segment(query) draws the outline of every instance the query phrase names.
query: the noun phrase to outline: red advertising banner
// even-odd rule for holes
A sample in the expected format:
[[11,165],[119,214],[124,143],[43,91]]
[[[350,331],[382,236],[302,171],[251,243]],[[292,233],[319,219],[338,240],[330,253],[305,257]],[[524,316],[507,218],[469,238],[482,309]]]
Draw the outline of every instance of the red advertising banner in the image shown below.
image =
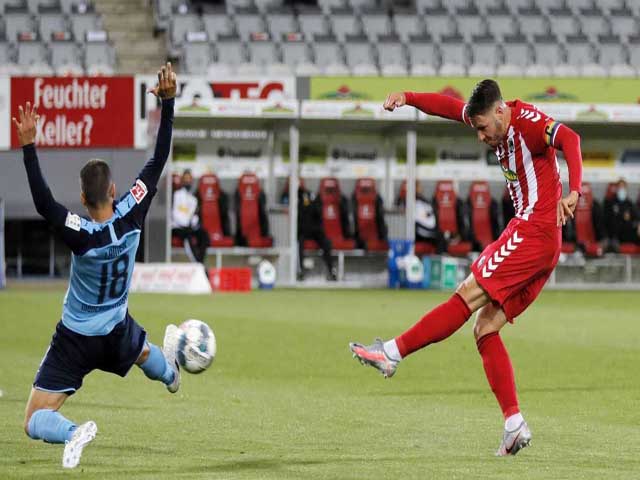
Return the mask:
[[[39,147],[52,148],[95,148],[99,147],[120,148],[134,148],[134,77],[81,77],[71,78],[49,77],[13,77],[11,81],[11,116],[18,118],[18,106],[23,105],[28,101],[37,106],[40,117],[35,144]],[[11,138],[11,148],[18,148],[19,144],[16,132],[12,127]]]

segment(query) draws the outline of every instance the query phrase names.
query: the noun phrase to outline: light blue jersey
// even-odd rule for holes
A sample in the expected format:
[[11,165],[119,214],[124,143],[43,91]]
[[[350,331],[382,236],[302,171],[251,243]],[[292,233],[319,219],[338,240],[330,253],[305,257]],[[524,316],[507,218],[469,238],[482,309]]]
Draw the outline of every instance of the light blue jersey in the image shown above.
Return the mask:
[[128,294],[141,233],[145,218],[170,151],[173,117],[174,99],[162,100],[161,118],[156,145],[153,156],[145,165],[130,190],[113,205],[114,213],[108,221],[101,223],[86,220],[71,212],[55,200],[41,172],[34,144],[23,146],[25,166],[33,199],[37,210],[55,230],[57,234],[72,251],[72,261],[70,281],[63,305],[62,323],[69,329],[79,334],[87,336],[107,335],[127,316]]
[[[69,287],[66,294],[63,306],[62,322],[67,328],[84,335],[107,335],[125,316],[128,305],[128,294],[141,232],[140,222],[143,218],[152,195],[147,192],[145,184],[139,178],[135,186],[116,204],[113,217],[103,224],[80,219],[78,232],[86,235],[86,251],[72,254],[72,261]],[[136,202],[136,191],[141,203]]]

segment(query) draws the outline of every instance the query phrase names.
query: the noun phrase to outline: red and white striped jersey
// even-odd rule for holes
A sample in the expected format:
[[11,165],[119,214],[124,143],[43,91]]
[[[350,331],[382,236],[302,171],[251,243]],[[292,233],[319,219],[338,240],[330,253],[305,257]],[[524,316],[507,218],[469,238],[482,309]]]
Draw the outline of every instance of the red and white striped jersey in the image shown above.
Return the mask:
[[560,124],[530,104],[516,100],[505,103],[511,108],[511,118],[505,138],[495,151],[504,175],[510,195],[515,207],[516,217],[532,221],[553,224],[557,223],[557,206],[562,194],[562,185],[560,180],[559,167],[554,146],[555,136]]
[[[495,150],[505,177],[510,195],[515,207],[516,216],[521,219],[555,225],[557,221],[557,204],[561,197],[562,190],[555,148],[560,146],[558,131],[562,125],[540,111],[535,106],[518,100],[506,102],[511,110],[511,117],[504,140]],[[440,94],[428,93],[405,92],[406,103],[420,109],[426,113],[458,121],[472,126],[466,111],[466,104],[460,100]],[[581,158],[579,150],[579,138],[576,134],[577,142],[567,160],[573,162],[570,166],[570,180],[575,184],[570,187],[579,192],[581,187]]]

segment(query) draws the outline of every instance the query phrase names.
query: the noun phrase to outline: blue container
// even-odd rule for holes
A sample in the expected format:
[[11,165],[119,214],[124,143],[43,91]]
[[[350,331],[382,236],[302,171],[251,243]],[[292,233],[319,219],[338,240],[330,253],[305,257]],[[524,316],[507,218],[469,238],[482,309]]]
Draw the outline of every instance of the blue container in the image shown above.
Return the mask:
[[398,267],[397,260],[410,252],[412,247],[412,241],[403,239],[389,239],[388,266],[388,288],[399,288],[404,285],[400,270]]
[[426,289],[430,288],[431,284],[431,257],[426,255],[422,259],[424,269],[424,273],[422,285],[422,288]]

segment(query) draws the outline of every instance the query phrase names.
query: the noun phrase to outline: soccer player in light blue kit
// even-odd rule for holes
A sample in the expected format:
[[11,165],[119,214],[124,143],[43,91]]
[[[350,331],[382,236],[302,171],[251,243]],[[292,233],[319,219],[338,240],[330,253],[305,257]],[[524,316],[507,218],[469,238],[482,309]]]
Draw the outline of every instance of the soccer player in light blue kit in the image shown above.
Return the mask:
[[128,293],[142,226],[170,150],[176,82],[176,76],[169,63],[158,72],[158,85],[150,91],[162,100],[162,113],[154,155],[146,164],[130,190],[115,202],[115,188],[108,165],[103,160],[90,160],[81,171],[81,199],[92,220],[87,220],[69,211],[55,200],[41,172],[35,148],[36,126],[39,116],[29,102],[19,108],[19,119],[13,119],[22,148],[30,188],[36,208],[73,252],[69,287],[64,299],[62,318],[58,324],[50,345],[37,372],[26,408],[24,427],[29,437],[51,443],[65,444],[62,463],[64,468],[75,468],[79,463],[83,448],[95,438],[97,431],[95,422],[89,421],[78,426],[58,412],[66,399],[81,387],[84,376],[97,369],[125,376],[134,364],[138,365],[149,379],[162,381],[171,393],[176,393],[180,384],[180,371],[176,358],[177,326],[167,326],[162,350],[148,341],[145,330],[128,314]]

